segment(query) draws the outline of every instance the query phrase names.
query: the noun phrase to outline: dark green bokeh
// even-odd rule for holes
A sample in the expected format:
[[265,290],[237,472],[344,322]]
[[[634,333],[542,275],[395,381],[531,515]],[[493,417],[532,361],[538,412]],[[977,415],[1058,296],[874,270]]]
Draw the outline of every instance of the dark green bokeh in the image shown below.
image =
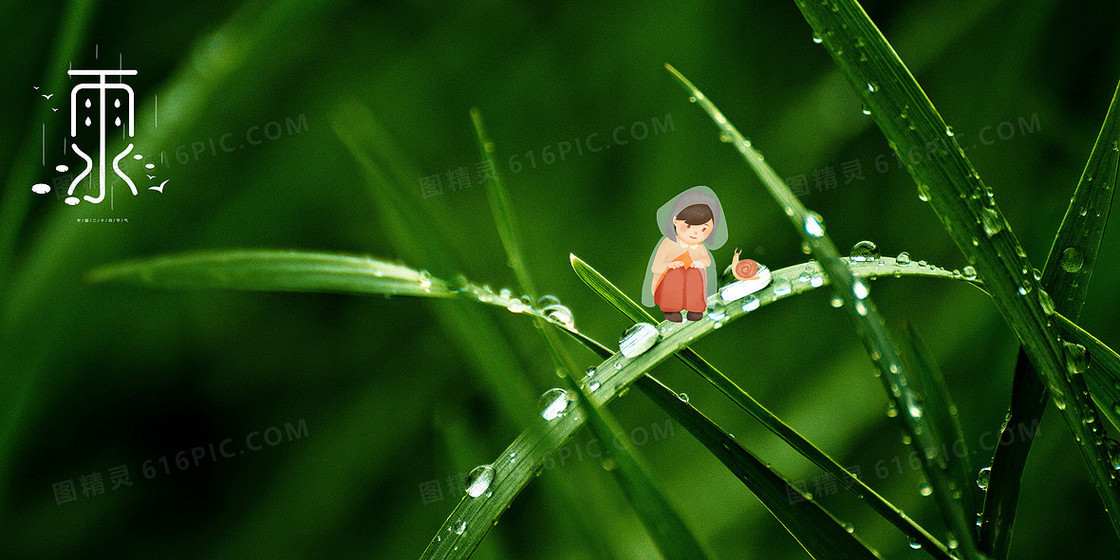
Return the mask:
[[[479,162],[468,108],[480,108],[496,145],[538,288],[572,307],[580,330],[611,344],[627,322],[582,285],[568,267],[568,253],[576,253],[636,297],[650,249],[658,239],[653,213],[666,199],[697,183],[715,188],[728,214],[731,240],[715,257],[724,266],[735,248],[775,268],[804,260],[796,236],[754,176],[662,68],[670,62],[706,91],[785,178],[804,175],[812,190],[802,200],[823,215],[837,244],[873,239],[883,251],[959,268],[962,258],[848,87],[791,2],[547,6],[494,2],[460,6],[432,2],[382,7],[332,2],[164,5],[105,2],[95,6],[73,67],[137,67],[138,115],[152,115],[154,94],[160,95],[159,132],[139,121],[137,145],[157,137],[168,160],[166,192],[119,199],[113,212],[77,210],[30,193],[30,184],[6,184],[3,201],[24,192],[30,204],[0,301],[0,537],[5,557],[417,557],[455,503],[447,479],[494,458],[530,419],[505,417],[439,315],[460,302],[327,295],[152,291],[83,282],[84,271],[103,262],[196,249],[276,247],[404,257],[370,189],[393,189],[454,235],[455,270],[445,262],[408,262],[446,277],[459,272],[496,288],[514,284],[481,185],[424,198],[420,181]],[[1120,74],[1116,6],[1104,1],[1076,11],[1050,0],[1031,4],[981,0],[963,7],[919,2],[867,2],[864,6],[909,65],[996,196],[1033,262],[1042,264]],[[850,324],[822,291],[769,307],[704,339],[697,350],[780,416],[940,536],[940,518],[884,409],[886,400]],[[885,279],[873,284],[876,301],[890,323],[913,322],[947,375],[972,449],[991,448],[1007,407],[1017,344],[990,302],[975,290],[931,280]],[[610,407],[626,428],[652,438],[639,447],[670,497],[718,557],[802,558],[805,554],[744,487],[680,427],[653,441],[668,417],[634,393]],[[600,462],[575,453],[589,436],[579,435],[564,466],[544,471],[579,497],[582,526],[543,484],[531,484],[479,549],[478,558],[593,558],[604,535],[617,558],[651,558],[653,545]],[[1027,467],[1012,554],[1015,558],[1114,558],[1120,549],[1065,427],[1048,415]],[[67,39],[58,35],[66,2],[0,6],[7,42],[0,156],[7,177],[25,143],[38,148],[44,70]],[[887,557],[919,556],[894,529],[839,490],[814,489],[816,470],[684,367],[668,362],[657,375],[795,481],[802,482]],[[380,156],[412,174],[411,180],[371,186],[331,126],[354,101],[370,109],[402,154]],[[510,338],[511,361],[538,391],[561,385],[528,318],[472,309]],[[178,471],[175,453],[229,439],[241,450],[248,434],[303,421],[307,437]],[[1120,343],[1116,287],[1120,266],[1102,258],[1080,323],[1108,344]],[[57,505],[51,485],[94,473],[105,478],[106,492]],[[286,127],[278,138],[227,153],[209,144],[274,122]],[[53,179],[51,155],[64,134],[65,108],[46,119],[47,167],[35,160],[35,182]],[[110,490],[108,470],[126,464],[133,485]],[[99,213],[130,218],[128,224],[74,223]],[[438,480],[445,498],[425,504],[420,486]],[[836,173],[837,188],[815,189],[814,175]],[[573,145],[562,161],[542,163],[562,141]],[[858,160],[864,178],[845,181],[844,167]],[[1101,255],[1112,255],[1120,237],[1112,228]],[[149,459],[158,471],[148,480],[141,471]]]

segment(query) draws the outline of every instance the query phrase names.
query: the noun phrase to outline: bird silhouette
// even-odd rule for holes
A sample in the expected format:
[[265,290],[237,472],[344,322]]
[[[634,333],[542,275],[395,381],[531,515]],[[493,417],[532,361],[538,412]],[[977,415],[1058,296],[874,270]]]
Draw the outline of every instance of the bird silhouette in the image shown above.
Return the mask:
[[42,94],[41,96],[48,100],[54,95],[52,94]]
[[149,190],[153,190],[162,193],[165,185],[169,180],[164,180],[164,181],[159,184],[161,185],[149,187]]
[[40,86],[33,86],[34,91],[35,90],[39,90],[40,88]]
[[58,110],[58,108],[52,108],[52,111],[57,112]]
[[153,175],[146,175],[149,180],[151,180],[155,178],[155,176]]

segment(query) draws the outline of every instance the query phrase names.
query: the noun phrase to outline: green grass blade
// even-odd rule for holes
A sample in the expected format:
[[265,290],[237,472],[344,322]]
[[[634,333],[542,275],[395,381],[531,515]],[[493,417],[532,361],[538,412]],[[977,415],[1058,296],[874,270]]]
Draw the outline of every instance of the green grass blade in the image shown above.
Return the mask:
[[[685,347],[675,356],[702,376],[754,418],[806,458],[840,482],[842,486],[898,528],[911,539],[941,558],[949,558],[947,549],[923,528],[825,453],[803,437],[721,372],[690,348]],[[576,275],[595,292],[634,322],[657,322],[650,314],[591,266],[572,254],[570,260]],[[910,270],[909,265],[900,265],[893,259],[888,258],[890,262],[882,260],[872,261],[857,261],[852,264],[873,269],[886,275],[893,274],[892,270]],[[914,266],[912,270],[936,276],[941,269],[935,266],[927,268]],[[952,273],[942,271],[947,276],[952,278]],[[805,282],[797,282],[801,287]]]
[[431,297],[450,297],[454,295],[444,281],[408,267],[366,257],[294,251],[249,250],[245,251],[211,251],[159,257],[103,266],[89,272],[88,279],[92,282],[119,282],[142,286],[175,289],[202,289],[211,288],[256,291],[285,291],[426,296]]
[[1073,434],[1114,528],[1120,535],[1120,480],[1113,478],[1108,453],[1092,443],[1090,430],[1081,420],[1087,416],[1097,416],[1094,404],[1065,375],[1065,361],[1059,337],[1047,320],[1039,282],[1032,274],[1033,267],[997,205],[990,188],[986,187],[945,123],[899,57],[861,7],[853,0],[832,0],[825,2],[797,0],[797,6],[841,69],[902,161],[964,255],[980,271],[988,290],[1054,399],[1066,424]]
[[[650,470],[627,439],[621,436],[622,431],[617,421],[603,409],[598,409],[592,404],[585,391],[574,379],[579,370],[561,346],[555,332],[542,324],[541,329],[556,364],[566,372],[565,378],[570,386],[569,394],[576,395],[591,431],[599,441],[615,441],[615,447],[611,451],[611,459],[616,466],[611,472],[638,514],[641,521],[664,557],[671,560],[698,560],[712,557],[701,544],[692,530],[653,481]],[[679,399],[674,392],[664,389],[673,394],[674,401]]]
[[[898,398],[901,412],[898,416],[906,431],[921,451],[922,466],[940,499],[941,511],[950,527],[967,526],[970,513],[966,512],[952,483],[945,473],[948,463],[946,442],[940,440],[929,419],[923,412],[925,404],[913,389],[912,377],[871,298],[869,286],[851,272],[847,259],[841,258],[837,249],[825,232],[823,220],[818,214],[809,212],[753,146],[704,94],[675,69],[666,65],[705,112],[709,114],[723,135],[729,139],[763,183],[795,227],[803,241],[818,260],[837,297],[841,298],[869,355],[889,398]],[[971,538],[970,534],[961,534],[960,539]]]
[[[1041,283],[1051,298],[1056,311],[1076,320],[1084,303],[1103,237],[1117,180],[1118,158],[1116,143],[1120,138],[1120,86],[1118,84],[1102,126],[1050,250],[1042,274]],[[1014,437],[1019,426],[1038,426],[1048,401],[1047,391],[1024,352],[1020,350],[1015,369],[1009,418],[994,455],[979,532],[981,548],[1000,560],[1008,557],[1021,479],[1033,438]],[[1115,391],[1114,386],[1089,388],[1094,397],[1102,391]],[[1105,415],[1112,414],[1111,406],[1100,404]]]
[[[697,559],[709,557],[693,533],[661,491],[656,487],[646,466],[629,443],[616,436],[621,432],[618,423],[606,410],[600,410],[593,406],[574,379],[578,370],[545,320],[537,316],[536,322],[557,367],[566,372],[564,378],[570,386],[569,394],[577,395],[592,431],[599,440],[622,442],[615,447],[617,468],[612,472],[660,551],[669,559]],[[535,297],[531,274],[527,267],[508,195],[501,181],[499,167],[494,157],[494,143],[490,140],[480,113],[477,109],[472,109],[471,114],[482,156],[493,170],[484,183],[492,212],[502,244],[521,291]]]
[[934,440],[949,446],[943,455],[947,464],[943,471],[951,495],[935,491],[935,497],[943,511],[952,511],[960,507],[960,513],[949,516],[952,534],[960,536],[959,544],[965,558],[980,558],[971,515],[978,510],[974,477],[966,441],[956,408],[941,371],[929,348],[909,323],[906,332],[906,346],[913,376],[912,380],[917,382],[914,389],[925,402],[924,415],[928,420],[924,427],[937,431]]
[[779,473],[746,450],[729,434],[721,429],[689,404],[683,401],[671,390],[649,377],[643,377],[636,382],[658,404],[691,433],[739,478],[814,559],[832,559],[879,558],[878,554],[845,529],[839,521],[809,496],[804,496]]
[[[1120,354],[1089,333],[1064,315],[1056,314],[1057,323],[1066,339],[1085,348],[1088,352],[1089,360],[1088,368],[1083,371],[1075,370],[1070,373],[1084,374],[1088,389],[1101,408],[1104,415],[1115,427],[1120,427]],[[1113,468],[1120,471],[1120,447],[1112,446],[1110,450]]]

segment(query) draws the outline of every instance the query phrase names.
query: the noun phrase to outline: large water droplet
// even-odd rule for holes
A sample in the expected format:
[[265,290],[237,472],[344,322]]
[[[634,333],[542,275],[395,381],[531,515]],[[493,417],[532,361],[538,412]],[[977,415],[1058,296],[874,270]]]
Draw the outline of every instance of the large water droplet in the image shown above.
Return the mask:
[[855,244],[851,249],[849,254],[851,261],[861,261],[876,260],[881,256],[878,247],[874,242],[868,240],[864,240]]
[[830,305],[835,308],[839,308],[843,306],[843,300],[839,295],[834,295],[830,301]]
[[543,408],[541,415],[546,421],[551,421],[565,414],[570,402],[570,398],[568,394],[564,389],[558,388],[554,388],[543,393],[539,400]]
[[422,288],[427,289],[432,285],[432,276],[430,272],[425,270],[419,272],[418,276],[418,280],[419,284]]
[[946,136],[951,137],[955,136],[953,130],[951,126],[946,126],[945,132]]
[[726,305],[721,299],[716,299],[711,305],[708,310],[708,318],[717,323],[717,327],[726,317]]
[[878,91],[878,85],[874,82],[869,82],[867,85],[867,89],[869,93],[874,93]]
[[823,237],[825,230],[822,217],[817,213],[811,211],[807,213],[804,223],[805,230],[811,237],[818,238]]
[[915,539],[911,538],[913,539],[910,539],[909,544],[910,548],[916,550],[921,549],[922,547],[921,543]]
[[456,523],[448,527],[448,532],[453,532],[457,535],[461,535],[466,531],[467,525],[465,521],[461,520]]
[[755,295],[750,295],[743,301],[742,306],[742,310],[745,312],[749,312],[759,308],[760,306],[760,301]]
[[1089,356],[1084,346],[1068,342],[1063,342],[1064,351],[1067,371],[1071,374],[1078,375],[1083,373],[1089,368]]
[[929,202],[929,189],[928,185],[922,184],[918,184],[917,188],[918,192],[919,200],[923,202]]
[[685,393],[681,392],[678,396],[679,400],[685,403],[689,403],[689,396]]
[[977,484],[979,488],[986,491],[990,480],[991,467],[985,467],[979,470],[977,478]]
[[897,264],[904,265],[908,265],[911,261],[909,254],[906,252],[901,252],[896,258]]
[[649,350],[657,341],[659,337],[659,331],[654,325],[647,323],[637,323],[627,329],[621,338],[619,344],[619,348],[622,355],[628,358],[633,358]]
[[476,498],[486,493],[494,477],[494,468],[490,465],[481,465],[473,469],[468,473],[465,484],[467,485],[466,492],[470,497]]
[[985,233],[989,238],[999,233],[1003,228],[1003,221],[997,212],[991,208],[984,208],[982,214],[982,223]]
[[549,319],[558,323],[569,329],[574,329],[574,318],[570,309],[563,305],[559,304],[547,305],[542,309],[542,313]]
[[975,280],[977,276],[977,272],[976,272],[975,268],[969,265],[970,266],[965,266],[962,270],[963,277],[967,280]]
[[1055,311],[1054,303],[1052,297],[1044,290],[1040,290],[1039,296],[1042,308],[1044,312],[1048,315],[1053,315]]
[[872,113],[870,109],[865,106],[861,109],[861,113],[865,116],[870,116]]
[[933,489],[930,484],[926,482],[922,482],[919,486],[919,492],[921,496],[927,497],[933,495]]
[[[525,303],[525,301],[519,298],[515,298],[504,295],[503,297],[508,297],[507,309],[513,313],[521,313],[530,308],[530,306]],[[509,290],[502,290],[502,294],[506,294]]]
[[1075,246],[1071,246],[1064,249],[1061,255],[1060,263],[1062,267],[1066,272],[1073,273],[1078,272],[1082,267],[1084,262],[1084,258],[1081,250]]
[[862,279],[856,278],[853,287],[853,293],[857,299],[861,300],[867,298],[869,294],[869,289],[866,283]]
[[812,37],[812,39],[813,43],[817,44],[821,44],[823,42],[822,38],[818,35],[814,33]]
[[792,290],[792,286],[789,280],[784,278],[779,278],[773,282],[773,293],[777,296],[781,296],[789,294]]
[[886,416],[890,418],[897,417],[899,411],[895,400],[892,399],[888,401],[886,409]]

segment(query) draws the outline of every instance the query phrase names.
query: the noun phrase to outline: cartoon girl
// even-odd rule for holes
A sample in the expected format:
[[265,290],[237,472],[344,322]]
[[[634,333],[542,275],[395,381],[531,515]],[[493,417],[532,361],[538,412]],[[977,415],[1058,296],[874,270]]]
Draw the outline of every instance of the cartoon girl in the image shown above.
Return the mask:
[[683,192],[662,206],[657,213],[658,226],[664,236],[653,252],[647,265],[642,294],[643,305],[658,306],[668,321],[683,322],[682,311],[686,311],[689,322],[701,319],[707,307],[707,297],[716,291],[718,274],[712,269],[713,261],[711,249],[718,249],[727,241],[728,233],[721,205],[714,191],[706,186],[697,186]]

